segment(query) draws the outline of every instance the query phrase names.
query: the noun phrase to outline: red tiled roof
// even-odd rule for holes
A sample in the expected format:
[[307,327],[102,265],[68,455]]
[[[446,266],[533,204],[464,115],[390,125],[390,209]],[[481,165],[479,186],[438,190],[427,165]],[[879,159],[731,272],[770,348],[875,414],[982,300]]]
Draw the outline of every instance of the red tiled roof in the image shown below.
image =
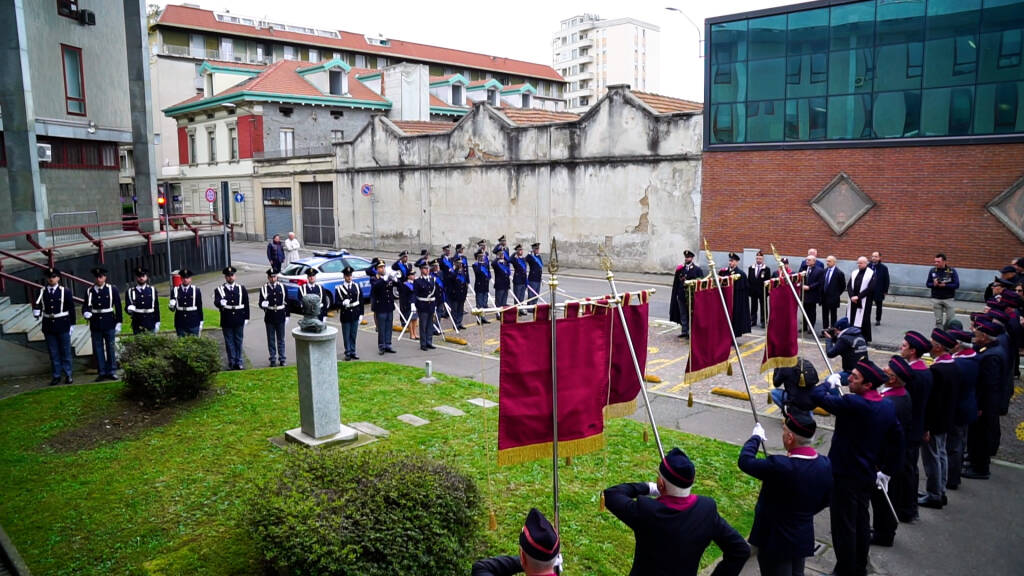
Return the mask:
[[508,85],[502,87],[502,91],[509,91],[526,87],[527,86],[534,87],[528,83],[519,83],[517,84]]
[[221,32],[245,36],[308,44],[382,55],[397,59],[403,58],[493,71],[563,82],[563,78],[550,66],[518,60],[392,39],[387,47],[367,43],[363,34],[338,30],[341,38],[329,38],[273,29],[257,29],[253,26],[217,21],[213,11],[177,5],[167,5],[156,25],[175,26]]
[[176,107],[192,103],[192,102],[196,102],[203,99],[203,94],[199,93],[187,99],[172,105],[171,108]]
[[704,109],[702,103],[670,97],[645,92],[635,91],[631,93],[643,101],[649,106],[659,113],[694,112],[700,112]]
[[511,107],[503,107],[499,111],[515,124],[520,125],[527,125],[569,122],[577,120],[580,116],[577,114],[566,112],[558,112],[540,109],[515,108]]
[[485,84],[492,81],[492,79],[482,79],[484,80],[479,80],[470,82],[467,87],[473,87],[486,85]]
[[429,106],[434,107],[452,108],[459,109],[466,109],[468,112],[468,107],[458,106],[451,105],[432,94],[430,94],[429,102]]
[[214,60],[211,59],[204,61],[209,63],[211,66],[215,66],[232,68],[254,70],[261,70],[267,68],[267,64],[256,64],[222,60]]
[[458,75],[458,73],[451,74],[439,76],[429,76],[429,82],[432,84],[440,82],[445,82]]
[[455,124],[451,122],[437,122],[415,121],[393,121],[393,123],[407,135],[411,135],[433,134],[450,132],[454,128]]

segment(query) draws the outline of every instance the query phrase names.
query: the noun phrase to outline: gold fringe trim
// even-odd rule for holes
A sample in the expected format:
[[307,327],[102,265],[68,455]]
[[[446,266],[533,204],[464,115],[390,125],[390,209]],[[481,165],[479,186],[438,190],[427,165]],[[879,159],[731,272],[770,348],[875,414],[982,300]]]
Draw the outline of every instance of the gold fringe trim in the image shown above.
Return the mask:
[[[506,449],[498,451],[498,466],[504,466],[528,462],[552,457],[553,442],[535,444]],[[595,435],[577,440],[559,441],[559,457],[567,457],[578,456],[603,449],[605,445],[603,432]]]
[[729,389],[725,388],[718,387],[714,387],[710,390],[712,394],[719,395],[742,400],[749,400],[749,396],[746,392]]
[[604,408],[604,418],[606,422],[611,419],[631,416],[637,410],[637,399],[635,398],[630,401],[606,405]]
[[781,368],[792,367],[797,365],[797,356],[791,357],[775,357],[767,359],[761,366],[760,371],[762,373],[772,369]]
[[820,407],[816,407],[813,411],[814,414],[821,416],[830,416],[831,414],[822,408]]
[[685,376],[684,381],[687,385],[708,378],[719,375],[726,374],[731,375],[731,364],[728,360],[727,361],[705,368],[695,372],[687,372]]
[[663,381],[659,376],[652,374],[645,374],[643,379],[647,382],[652,383],[660,383]]

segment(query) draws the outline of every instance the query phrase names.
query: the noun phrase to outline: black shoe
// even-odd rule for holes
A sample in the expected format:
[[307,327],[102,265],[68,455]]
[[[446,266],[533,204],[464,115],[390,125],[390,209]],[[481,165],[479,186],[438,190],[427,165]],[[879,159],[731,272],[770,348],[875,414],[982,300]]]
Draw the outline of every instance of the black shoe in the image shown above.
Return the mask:
[[481,324],[488,324],[491,322],[485,319],[485,318],[481,318]]
[[395,354],[397,353],[394,349],[390,348],[388,348],[384,350],[386,351],[384,352]]
[[59,376],[52,379],[51,380],[49,385],[52,386],[60,384],[60,378]]
[[926,496],[918,499],[918,504],[920,507],[934,509],[942,509],[943,503],[941,499],[933,499]]
[[689,334],[688,333],[684,333],[677,336],[680,338],[689,338]]
[[455,327],[459,330],[462,331],[466,330],[464,326],[459,325],[459,326]]
[[875,326],[880,326],[880,321],[876,321],[875,324]]
[[71,375],[67,375],[65,378],[64,383],[67,384],[73,384],[73,379]]
[[425,346],[420,346],[420,350],[422,351],[426,351],[429,349]]
[[346,362],[351,360],[351,357],[347,355],[344,357],[344,361],[346,361]]
[[894,542],[894,536],[883,537],[883,536],[877,534],[873,534],[870,541],[870,545],[874,546],[887,547],[892,547]]
[[94,382],[101,382],[108,381],[109,379],[106,375],[100,374],[102,375],[98,375],[95,379]]
[[381,348],[378,352],[379,355],[384,355],[386,352],[386,350],[382,349]]
[[944,493],[941,498],[941,502],[943,506],[948,504],[948,499],[946,495]]
[[947,484],[946,486],[946,490],[954,491],[959,489],[959,484],[954,485],[952,484]]
[[269,365],[271,367],[277,367],[277,363],[275,361],[271,361]]
[[434,345],[430,344],[429,344],[427,345],[427,349],[431,349],[432,350],[437,348]]
[[434,330],[433,335],[435,336],[439,336],[443,335],[442,332],[438,331],[439,330]]
[[357,355],[353,354],[350,358],[352,360],[358,360],[360,359]]
[[986,480],[990,478],[990,474],[980,472],[972,468],[969,468],[962,472],[961,476],[966,478],[975,479],[979,479]]

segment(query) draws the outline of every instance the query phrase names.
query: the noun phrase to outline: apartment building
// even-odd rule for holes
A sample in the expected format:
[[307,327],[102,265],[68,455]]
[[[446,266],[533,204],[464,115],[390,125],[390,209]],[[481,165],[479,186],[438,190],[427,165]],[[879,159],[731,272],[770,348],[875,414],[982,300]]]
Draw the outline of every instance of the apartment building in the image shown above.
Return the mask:
[[659,88],[660,29],[656,26],[630,18],[603,20],[596,14],[582,14],[561,21],[559,30],[552,35],[552,62],[555,69],[566,81],[565,99],[569,111],[580,113],[586,110],[606,93],[609,85],[628,84],[632,89],[648,92],[657,92]]

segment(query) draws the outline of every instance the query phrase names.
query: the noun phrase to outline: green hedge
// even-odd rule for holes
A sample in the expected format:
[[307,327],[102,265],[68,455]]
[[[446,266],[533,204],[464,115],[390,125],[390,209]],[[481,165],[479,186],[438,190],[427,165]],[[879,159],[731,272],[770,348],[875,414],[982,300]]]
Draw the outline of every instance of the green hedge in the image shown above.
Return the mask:
[[139,335],[122,337],[122,347],[120,358],[127,395],[132,398],[140,400],[148,404],[159,404],[173,399],[185,400],[194,398],[212,385],[213,379],[220,370],[221,359],[217,343],[211,339],[198,337],[177,338],[161,334],[144,333]]
[[252,532],[266,560],[281,574],[302,574],[380,576],[400,574],[455,574],[465,572],[467,551],[476,550],[480,541],[481,497],[473,480],[448,465],[421,456],[373,450],[347,451],[292,450],[281,476],[259,483],[250,501],[248,515]]

